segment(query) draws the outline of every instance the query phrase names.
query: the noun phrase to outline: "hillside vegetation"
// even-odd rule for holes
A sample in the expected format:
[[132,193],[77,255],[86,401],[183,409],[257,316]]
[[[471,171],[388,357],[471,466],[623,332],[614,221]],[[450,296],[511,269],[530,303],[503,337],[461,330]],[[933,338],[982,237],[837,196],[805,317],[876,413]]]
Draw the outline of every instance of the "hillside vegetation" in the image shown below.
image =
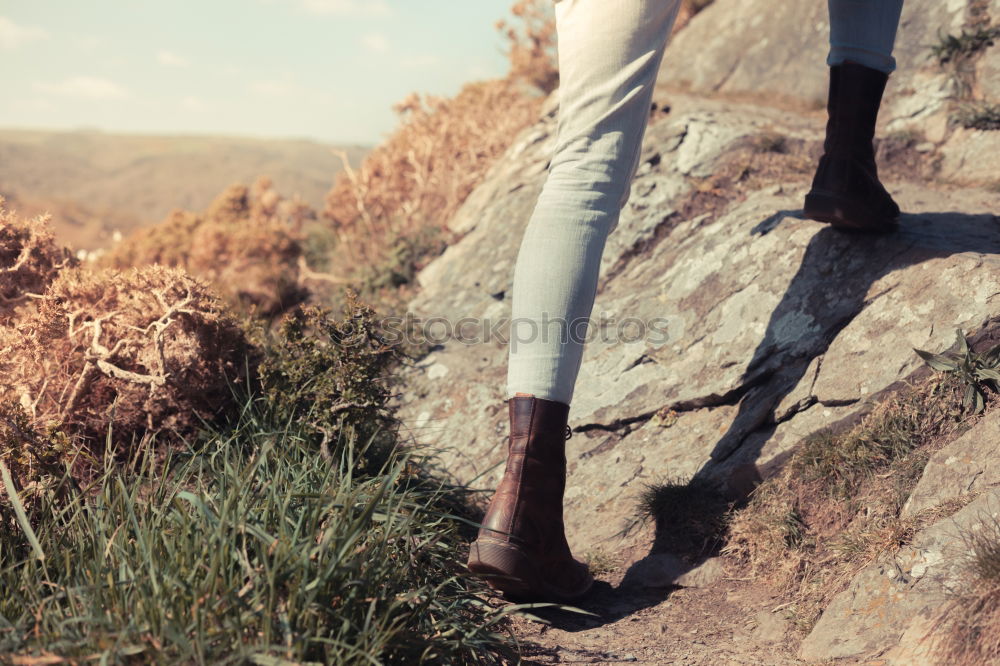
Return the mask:
[[341,316],[315,307],[297,309],[271,331],[229,306],[205,283],[178,269],[155,263],[121,270],[78,265],[53,240],[45,218],[25,219],[0,209],[0,269],[7,307],[0,335],[0,537],[0,660],[21,663],[70,663],[95,659],[149,663],[496,663],[513,653],[504,615],[479,601],[485,587],[463,575],[457,554],[469,523],[464,491],[433,479],[434,461],[421,451],[404,449],[387,401],[402,351],[384,338],[374,312],[348,294]]
[[175,209],[201,210],[232,182],[250,183],[265,174],[288,196],[296,195],[307,205],[318,209],[342,163],[336,153],[344,152],[356,166],[369,149],[361,146],[333,146],[307,140],[222,137],[125,135],[85,130],[70,132],[0,129],[0,193],[11,207],[28,216],[49,212],[53,215],[53,228],[60,242],[73,248],[91,250],[110,245],[115,230],[126,234],[139,227],[158,222]]

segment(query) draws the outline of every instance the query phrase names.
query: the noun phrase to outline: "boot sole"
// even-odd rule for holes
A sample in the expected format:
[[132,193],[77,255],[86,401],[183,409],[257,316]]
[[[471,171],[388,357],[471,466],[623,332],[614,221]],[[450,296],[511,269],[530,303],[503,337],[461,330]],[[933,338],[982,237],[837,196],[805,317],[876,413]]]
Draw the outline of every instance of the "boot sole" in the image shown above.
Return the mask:
[[490,586],[514,600],[536,600],[570,602],[579,600],[589,592],[593,584],[593,578],[588,576],[587,584],[576,590],[566,590],[554,587],[548,583],[532,557],[515,545],[503,542],[493,542],[480,539],[471,545],[467,566],[470,572],[485,579]]
[[871,233],[888,233],[898,228],[898,218],[886,218],[873,213],[868,207],[853,200],[822,190],[812,190],[806,195],[803,211],[806,218],[829,224],[837,229]]

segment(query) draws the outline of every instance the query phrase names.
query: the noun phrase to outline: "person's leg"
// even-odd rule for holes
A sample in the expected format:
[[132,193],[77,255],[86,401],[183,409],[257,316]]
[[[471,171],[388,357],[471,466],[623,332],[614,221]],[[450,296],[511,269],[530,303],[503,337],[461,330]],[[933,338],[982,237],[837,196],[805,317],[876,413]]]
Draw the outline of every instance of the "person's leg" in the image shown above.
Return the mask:
[[616,225],[635,170],[650,109],[652,93],[666,41],[680,0],[561,0],[556,3],[560,78],[560,104],[557,146],[547,180],[522,241],[515,270],[507,388],[508,397],[520,393],[569,404],[583,354],[583,339],[594,301],[601,257],[607,236]]
[[660,61],[680,0],[556,0],[560,79],[560,106],[557,145],[546,182],[523,239],[515,270],[508,384],[510,427],[507,466],[469,555],[469,569],[509,595],[532,600],[573,601],[588,592],[593,580],[585,565],[573,559],[565,536],[562,509],[566,472],[565,443],[569,405],[582,355],[585,323],[568,330],[574,322],[584,322],[591,314],[605,239],[616,224],[637,163]]
[[892,52],[904,0],[827,0],[830,22],[830,49],[827,62],[830,67],[852,62],[888,74],[895,70],[896,64]]
[[830,50],[827,63],[830,67],[830,83],[828,103],[828,121],[823,155],[804,205],[805,216],[846,229],[880,232],[894,229],[900,210],[879,180],[874,156],[873,141],[878,111],[888,76],[896,67],[892,51],[902,7],[902,0],[829,0],[830,28]]

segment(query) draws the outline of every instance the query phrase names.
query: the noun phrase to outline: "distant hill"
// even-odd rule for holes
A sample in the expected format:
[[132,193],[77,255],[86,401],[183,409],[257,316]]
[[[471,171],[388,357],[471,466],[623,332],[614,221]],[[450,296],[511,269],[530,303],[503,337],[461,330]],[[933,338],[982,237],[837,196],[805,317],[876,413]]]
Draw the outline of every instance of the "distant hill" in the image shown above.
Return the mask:
[[98,131],[64,131],[0,130],[0,192],[8,201],[8,206],[28,215],[48,211],[54,214],[54,224],[61,241],[75,248],[91,249],[106,245],[115,230],[126,233],[135,227],[159,221],[174,208],[201,210],[228,185],[235,182],[251,183],[260,175],[270,176],[279,192],[286,196],[297,195],[312,206],[321,209],[324,197],[342,164],[335,151],[344,150],[355,166],[369,149],[359,146],[334,146],[307,140],[279,140],[230,137],[117,135]]

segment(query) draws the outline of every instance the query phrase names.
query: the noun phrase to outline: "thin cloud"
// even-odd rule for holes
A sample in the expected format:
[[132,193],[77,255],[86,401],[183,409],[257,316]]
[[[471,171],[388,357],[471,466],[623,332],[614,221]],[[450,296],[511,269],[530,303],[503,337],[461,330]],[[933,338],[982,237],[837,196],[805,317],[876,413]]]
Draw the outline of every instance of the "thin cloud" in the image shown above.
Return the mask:
[[264,96],[285,96],[295,91],[295,85],[284,81],[272,80],[261,80],[250,83],[249,88],[252,93]]
[[122,99],[129,96],[127,91],[117,84],[109,80],[96,77],[82,76],[77,76],[53,83],[46,83],[42,82],[34,84],[34,89],[39,92],[54,95],[99,99]]
[[416,56],[409,57],[401,61],[401,66],[405,69],[412,70],[427,69],[438,65],[441,61],[439,57],[433,55],[425,54]]
[[181,108],[188,111],[199,112],[208,109],[209,105],[203,100],[194,96],[187,96],[181,99],[180,104]]
[[15,99],[11,101],[11,105],[16,108],[31,112],[47,112],[57,110],[59,107],[47,99],[39,98],[29,98],[27,99]]
[[385,0],[302,0],[302,7],[310,13],[349,16],[391,16],[394,12]]
[[81,50],[92,51],[102,44],[103,40],[96,36],[90,35],[80,36],[73,39],[73,41]]
[[368,51],[376,53],[384,53],[388,51],[390,47],[389,39],[383,33],[370,33],[363,36],[361,40],[362,46]]
[[188,60],[168,50],[160,50],[156,57],[158,62],[162,65],[170,67],[185,67],[190,64]]
[[48,32],[38,27],[20,25],[5,17],[0,16],[0,48],[7,50],[12,50],[29,43],[35,41],[48,38]]

